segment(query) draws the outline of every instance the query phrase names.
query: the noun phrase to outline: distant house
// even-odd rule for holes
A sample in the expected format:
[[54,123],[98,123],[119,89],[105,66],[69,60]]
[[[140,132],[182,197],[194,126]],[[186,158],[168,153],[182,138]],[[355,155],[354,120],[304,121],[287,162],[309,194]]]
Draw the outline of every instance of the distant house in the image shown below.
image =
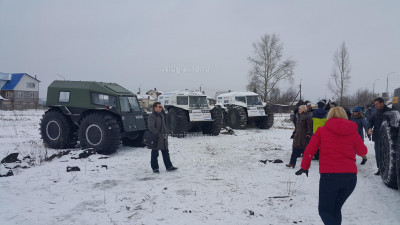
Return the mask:
[[137,94],[137,97],[142,108],[143,109],[147,112],[151,112],[152,110],[152,106],[157,100],[153,96],[149,95],[143,95]]
[[16,73],[12,74],[8,73],[0,73],[0,94],[3,98],[8,100],[6,105],[6,101],[3,101],[3,109],[22,109],[37,108],[39,101],[39,85],[40,81],[33,77],[28,74],[24,73]]
[[150,90],[146,92],[146,94],[151,96],[157,100],[159,95],[163,94],[162,93],[161,91],[157,91],[157,90],[155,87],[154,90]]

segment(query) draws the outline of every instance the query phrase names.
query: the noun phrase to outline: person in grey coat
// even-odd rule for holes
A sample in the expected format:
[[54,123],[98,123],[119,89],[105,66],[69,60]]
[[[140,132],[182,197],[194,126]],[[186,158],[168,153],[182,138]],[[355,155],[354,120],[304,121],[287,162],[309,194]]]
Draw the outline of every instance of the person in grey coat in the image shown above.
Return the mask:
[[148,120],[148,129],[150,133],[158,135],[158,139],[156,147],[152,149],[151,154],[151,166],[154,173],[159,173],[159,167],[158,162],[159,150],[161,150],[162,155],[165,166],[167,171],[172,171],[178,169],[172,165],[170,158],[168,147],[168,133],[166,125],[166,120],[165,116],[161,113],[162,111],[162,106],[160,102],[155,102],[153,105],[153,112],[149,115]]
[[158,165],[158,155],[159,155],[158,151],[161,150],[164,162],[165,167],[168,171],[172,171],[178,169],[172,165],[171,160],[169,156],[168,143],[168,133],[165,116],[161,113],[162,107],[160,102],[155,102],[153,105],[153,111],[150,115],[147,121],[148,128],[150,133],[158,135],[157,145],[151,151],[151,167],[154,173],[160,173]]

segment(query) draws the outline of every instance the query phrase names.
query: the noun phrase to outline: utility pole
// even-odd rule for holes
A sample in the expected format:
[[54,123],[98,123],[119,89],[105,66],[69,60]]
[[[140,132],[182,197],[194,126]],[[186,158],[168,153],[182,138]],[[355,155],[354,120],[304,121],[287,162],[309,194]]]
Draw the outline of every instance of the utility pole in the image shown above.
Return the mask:
[[301,84],[302,78],[300,81],[300,86],[299,84],[300,90],[299,94],[300,92],[300,100],[302,100],[301,93]]
[[379,78],[377,79],[375,79],[373,83],[373,95],[375,98],[375,94],[374,90],[375,86],[375,82],[378,80],[381,80]]
[[387,75],[387,79],[386,92],[389,97],[388,88],[388,78],[390,74],[394,73],[395,72],[391,72]]

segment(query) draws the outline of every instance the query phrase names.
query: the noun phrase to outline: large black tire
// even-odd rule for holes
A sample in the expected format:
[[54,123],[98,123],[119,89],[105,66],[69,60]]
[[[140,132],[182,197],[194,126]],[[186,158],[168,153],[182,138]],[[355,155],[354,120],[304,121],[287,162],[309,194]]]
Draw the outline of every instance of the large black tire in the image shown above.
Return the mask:
[[382,157],[380,172],[381,170],[381,177],[385,185],[391,188],[397,189],[398,187],[397,181],[396,162],[396,146],[399,132],[397,127],[391,127],[386,119],[382,123],[380,130],[380,135],[379,144],[381,147],[381,159]]
[[44,143],[49,147],[54,149],[58,149],[73,148],[77,145],[77,127],[73,123],[70,118],[66,116],[61,112],[55,109],[51,109],[46,111],[41,120],[40,125],[40,133]]
[[400,185],[400,127],[397,129],[399,129],[398,134],[397,140],[396,159],[396,167],[397,179],[397,184],[399,189]]
[[79,139],[82,149],[91,148],[95,149],[99,154],[105,154],[105,155],[114,153],[118,148],[121,142],[120,140],[121,138],[120,127],[117,119],[113,116],[109,114],[105,113],[93,113],[84,117],[80,125],[79,134]]
[[246,112],[244,108],[239,106],[230,106],[228,109],[227,118],[227,122],[228,126],[234,129],[246,129],[247,119],[247,117]]
[[223,121],[223,113],[221,108],[217,106],[211,110],[211,116],[213,120],[213,122],[212,123],[208,123],[202,127],[202,133],[205,134],[214,136],[218,136],[220,133],[222,127]]
[[274,115],[272,111],[268,105],[264,107],[264,109],[266,116],[261,118],[260,120],[255,122],[255,124],[258,128],[263,129],[268,129],[272,127],[274,120]]
[[144,142],[143,135],[144,137],[144,132],[141,132],[134,137],[123,137],[122,140],[122,144],[123,146],[136,147],[144,147],[146,146]]
[[174,107],[170,107],[168,110],[167,118],[166,119],[167,127],[172,136],[184,137],[187,133],[189,128],[189,122],[187,114],[185,110],[178,108]]

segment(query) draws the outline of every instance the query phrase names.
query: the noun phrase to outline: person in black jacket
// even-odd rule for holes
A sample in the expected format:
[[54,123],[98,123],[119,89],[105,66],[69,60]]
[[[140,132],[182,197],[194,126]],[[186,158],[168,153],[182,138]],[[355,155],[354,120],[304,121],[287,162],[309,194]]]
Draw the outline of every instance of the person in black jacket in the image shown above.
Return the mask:
[[[364,129],[367,134],[368,132],[368,124],[362,112],[362,108],[357,106],[353,109],[353,113],[351,117],[351,121],[355,122],[357,125],[357,130],[362,140],[364,141]],[[363,165],[367,162],[367,158],[366,155],[362,157],[361,165]],[[368,136],[369,140],[371,138],[369,134]]]
[[374,141],[375,154],[378,171],[374,174],[376,175],[380,175],[381,157],[381,146],[379,145],[380,133],[380,128],[383,121],[383,114],[386,112],[392,110],[384,104],[384,102],[383,98],[379,97],[374,100],[374,104],[376,109],[376,112],[370,117],[369,122],[369,127],[368,134],[373,136],[372,137],[372,141]]
[[154,173],[159,173],[159,167],[158,162],[159,150],[161,150],[163,158],[164,163],[167,171],[172,171],[178,169],[172,165],[170,158],[168,147],[168,133],[166,125],[166,121],[165,117],[162,113],[162,106],[160,102],[155,102],[153,105],[153,112],[149,115],[148,122],[148,129],[150,133],[158,135],[157,145],[152,149],[151,154],[151,166]]

